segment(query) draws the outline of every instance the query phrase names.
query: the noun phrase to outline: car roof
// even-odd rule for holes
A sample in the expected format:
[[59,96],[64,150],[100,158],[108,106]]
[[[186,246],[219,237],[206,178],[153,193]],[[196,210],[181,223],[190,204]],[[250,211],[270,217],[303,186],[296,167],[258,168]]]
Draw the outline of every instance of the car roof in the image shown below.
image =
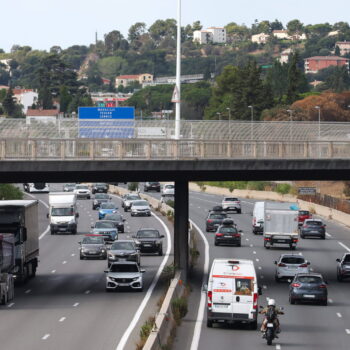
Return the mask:
[[290,254],[286,253],[288,254],[282,254],[281,253],[280,258],[285,257],[300,257],[304,258],[305,257],[301,254]]
[[118,240],[112,243],[123,243],[128,242],[135,243],[135,241],[133,240],[128,240],[124,239],[126,240]]
[[134,264],[138,265],[138,263],[137,262],[129,261],[124,261],[120,262],[112,262],[111,266],[114,265],[136,265]]
[[320,219],[306,219],[305,222],[315,221],[322,222],[322,220]]
[[298,273],[294,276],[297,277],[309,276],[312,277],[319,277],[323,278],[322,274],[318,273],[314,273],[314,272],[312,273]]
[[149,230],[160,231],[158,229],[154,228],[141,228],[137,230],[140,231],[145,230]]

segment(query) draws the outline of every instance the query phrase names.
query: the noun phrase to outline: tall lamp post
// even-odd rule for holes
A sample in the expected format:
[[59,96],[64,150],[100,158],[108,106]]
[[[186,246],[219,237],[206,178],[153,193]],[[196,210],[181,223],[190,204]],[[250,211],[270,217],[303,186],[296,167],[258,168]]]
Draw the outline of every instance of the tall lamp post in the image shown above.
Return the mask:
[[229,139],[231,135],[231,108],[227,107],[226,109],[228,110],[229,114]]
[[290,141],[292,141],[292,120],[293,122],[292,116],[293,110],[288,109],[287,111],[290,115],[290,124],[289,131],[290,137]]
[[253,133],[253,129],[254,113],[254,107],[251,105],[248,106],[248,107],[251,111],[251,139],[253,142],[253,137],[254,137]]
[[313,107],[318,110],[318,138],[320,141],[321,136],[320,138],[321,134],[321,124],[320,126],[321,118],[321,108],[322,107],[318,106]]
[[221,112],[220,112],[215,113],[219,116],[219,121],[221,121]]
[[180,137],[180,130],[181,108],[181,0],[178,0],[177,13],[177,45],[176,68],[176,88],[175,86],[176,92],[176,105],[175,126],[175,138],[177,141]]

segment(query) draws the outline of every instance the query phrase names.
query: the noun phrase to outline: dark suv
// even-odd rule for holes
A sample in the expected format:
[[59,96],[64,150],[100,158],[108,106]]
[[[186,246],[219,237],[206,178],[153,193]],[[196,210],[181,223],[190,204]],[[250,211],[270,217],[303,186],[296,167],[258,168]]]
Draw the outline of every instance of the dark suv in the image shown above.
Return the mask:
[[144,187],[144,192],[147,192],[152,190],[158,192],[160,192],[161,188],[160,182],[145,182]]
[[342,281],[345,277],[346,278],[350,277],[350,255],[349,253],[345,253],[341,259],[336,259],[337,263],[338,261],[337,270],[337,277],[338,281]]
[[306,219],[300,229],[300,236],[301,238],[310,237],[318,237],[322,239],[325,239],[326,232],[325,228],[326,226],[321,220],[317,219]]
[[231,245],[235,245],[239,247],[241,246],[241,230],[237,230],[237,228],[232,219],[227,219],[223,220],[223,225],[219,226],[215,234],[215,246],[220,245],[218,244]]
[[227,214],[222,212],[216,211],[210,211],[206,219],[206,232],[214,231],[222,224],[223,220],[227,218]]
[[164,238],[164,235],[160,235],[159,231],[155,229],[151,228],[144,228],[146,229],[142,229],[138,230],[135,236],[132,237],[136,239],[137,244],[142,254],[143,252],[148,253],[158,253],[159,257],[163,255],[163,251],[162,238]]
[[92,187],[92,194],[99,193],[107,193],[108,191],[108,185],[105,183],[95,183]]

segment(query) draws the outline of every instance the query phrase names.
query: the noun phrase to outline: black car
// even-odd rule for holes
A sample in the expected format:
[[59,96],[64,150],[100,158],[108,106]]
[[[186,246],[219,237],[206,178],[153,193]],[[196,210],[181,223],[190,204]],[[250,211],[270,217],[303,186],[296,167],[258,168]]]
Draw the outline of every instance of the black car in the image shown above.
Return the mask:
[[92,194],[99,193],[107,193],[108,191],[108,184],[104,183],[95,183],[92,187]]
[[206,219],[206,232],[212,231],[216,231],[217,228],[221,225],[222,225],[223,220],[227,218],[227,214],[222,212],[216,211],[210,211]]
[[140,252],[136,245],[134,241],[128,240],[120,240],[118,241],[113,243],[110,248],[108,252],[108,266],[109,266],[114,262],[119,261],[133,261],[137,262],[138,265],[140,265]]
[[236,225],[234,224],[233,220],[229,219],[225,219],[224,221],[223,219],[223,225],[219,226],[215,234],[215,243],[214,241],[215,246],[220,245],[218,244],[229,245],[235,245],[239,247],[241,246],[241,233],[242,231],[237,229]]
[[104,218],[104,220],[112,221],[115,225],[117,229],[118,227],[118,232],[124,233],[124,224],[125,220],[121,214],[117,213],[114,213],[110,214],[106,214]]
[[294,304],[297,302],[301,302],[303,301],[308,302],[319,303],[323,305],[327,305],[328,296],[327,287],[327,282],[323,278],[321,274],[313,273],[300,273],[295,276],[289,288],[289,300],[290,304]]
[[344,279],[350,277],[350,255],[349,253],[345,253],[341,259],[336,259],[337,263],[338,261],[337,270],[337,277],[338,281],[342,281]]
[[91,235],[86,235],[80,243],[79,241],[80,247],[80,260],[90,258],[108,259],[107,258],[107,249],[105,244],[104,237],[100,235],[96,235],[90,234]]
[[164,238],[164,235],[160,235],[159,231],[155,229],[151,228],[146,228],[144,229],[140,229],[133,238],[135,238],[137,242],[137,244],[141,252],[150,253],[158,253],[159,257],[163,255],[163,251],[162,238]]
[[160,182],[145,182],[144,187],[144,192],[151,191],[153,191],[160,192],[161,188]]
[[110,201],[111,197],[108,194],[104,193],[96,193],[92,205],[92,209],[95,210],[100,208],[101,203],[105,203],[109,201]]
[[318,237],[322,239],[325,239],[326,233],[326,225],[321,221],[323,220],[315,219],[306,219],[300,229],[300,236],[301,238],[312,237]]

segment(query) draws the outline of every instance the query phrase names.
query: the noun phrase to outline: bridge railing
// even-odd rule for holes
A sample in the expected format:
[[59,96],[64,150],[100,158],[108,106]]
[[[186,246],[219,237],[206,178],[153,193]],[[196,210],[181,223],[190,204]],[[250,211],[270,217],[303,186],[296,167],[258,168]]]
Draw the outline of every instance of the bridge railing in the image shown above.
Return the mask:
[[132,140],[76,139],[1,139],[0,143],[0,160],[113,160],[147,159],[158,160],[165,159],[260,159],[308,159],[332,159],[336,158],[345,159],[350,159],[350,142],[338,141],[286,142],[266,142],[258,141],[252,142],[219,140],[215,141],[188,140],[130,139]]

